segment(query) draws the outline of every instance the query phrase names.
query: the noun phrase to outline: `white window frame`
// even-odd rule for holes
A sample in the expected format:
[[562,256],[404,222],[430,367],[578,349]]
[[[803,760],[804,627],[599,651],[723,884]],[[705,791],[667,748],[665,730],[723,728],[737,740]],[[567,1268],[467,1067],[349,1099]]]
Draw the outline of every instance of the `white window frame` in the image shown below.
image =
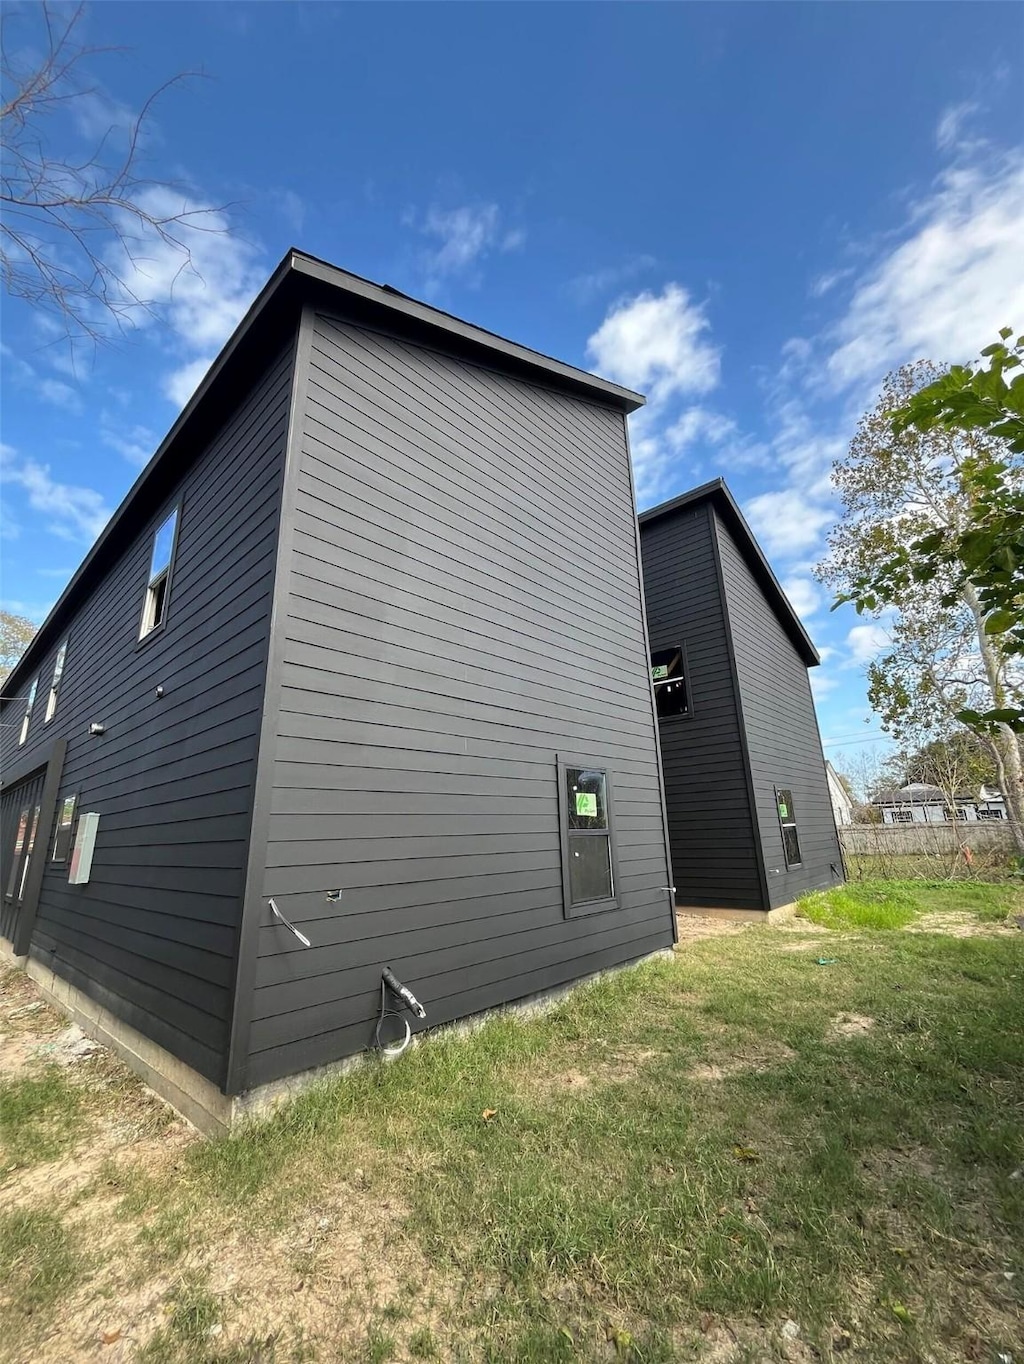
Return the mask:
[[26,709],[22,721],[18,741],[20,747],[27,741],[32,711],[34,706],[39,678],[38,673],[30,685],[26,701]]
[[53,719],[56,709],[61,681],[66,659],[66,655],[69,641],[66,637],[59,647],[55,662],[53,676],[47,702],[46,710],[43,724],[47,724]]
[[[139,636],[140,643],[163,628],[167,619],[172,573],[177,547],[180,524],[181,503],[177,503],[160,522],[153,533],[149,578],[143,604]],[[162,533],[172,521],[173,525],[170,547],[165,564],[158,568],[155,563],[156,550]],[[158,605],[161,612],[157,618]]]

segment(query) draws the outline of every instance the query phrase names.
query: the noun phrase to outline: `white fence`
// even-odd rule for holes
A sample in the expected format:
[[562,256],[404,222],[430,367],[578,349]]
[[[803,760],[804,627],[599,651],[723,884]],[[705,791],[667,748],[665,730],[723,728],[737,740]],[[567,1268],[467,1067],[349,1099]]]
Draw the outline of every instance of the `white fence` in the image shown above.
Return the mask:
[[838,829],[849,877],[933,876],[943,878],[951,875],[976,876],[1004,874],[1016,850],[1011,830],[1007,823],[991,821],[952,824],[872,825],[843,825]]

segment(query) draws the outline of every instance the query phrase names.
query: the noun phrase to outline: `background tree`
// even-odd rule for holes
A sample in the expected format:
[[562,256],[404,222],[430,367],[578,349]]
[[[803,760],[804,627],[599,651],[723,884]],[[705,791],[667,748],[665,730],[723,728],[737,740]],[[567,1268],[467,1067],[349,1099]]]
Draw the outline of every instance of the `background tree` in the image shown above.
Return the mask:
[[819,579],[836,591],[838,602],[855,601],[859,609],[882,619],[890,642],[868,670],[869,697],[888,733],[914,745],[962,726],[976,735],[991,755],[1019,851],[1024,852],[1024,784],[1021,745],[1008,711],[1024,704],[1024,679],[1012,638],[987,628],[991,614],[960,557],[938,552],[925,573],[915,571],[916,557],[908,548],[920,543],[960,545],[974,528],[978,490],[999,479],[1012,489],[1020,486],[1021,458],[1001,437],[983,429],[897,421],[916,395],[938,383],[944,374],[925,361],[889,374],[876,407],[861,419],[847,456],[834,466],[833,477],[843,502],[843,517],[829,536],[828,554],[817,570]]
[[[154,246],[177,254],[181,270],[194,269],[189,238],[197,231],[221,231],[218,209],[193,205],[181,187],[146,176],[142,169],[144,136],[156,99],[186,75],[175,76],[151,95],[136,116],[103,115],[103,100],[89,71],[93,60],[118,50],[88,46],[80,40],[84,9],[36,5],[5,6],[0,33],[0,126],[4,149],[0,181],[0,269],[6,290],[58,318],[68,336],[99,339],[123,327],[139,309],[152,310],[152,301],[139,292],[137,267]],[[83,128],[87,134],[80,155],[69,149],[82,140]]]
[[0,684],[8,676],[34,636],[37,628],[29,619],[0,609]]

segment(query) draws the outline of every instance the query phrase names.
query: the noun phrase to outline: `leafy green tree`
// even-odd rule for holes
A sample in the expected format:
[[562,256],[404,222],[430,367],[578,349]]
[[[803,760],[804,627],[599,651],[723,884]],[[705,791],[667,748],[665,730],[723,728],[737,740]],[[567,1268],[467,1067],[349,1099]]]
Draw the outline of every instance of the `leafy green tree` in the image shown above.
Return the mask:
[[[947,375],[923,361],[888,375],[876,407],[862,418],[847,455],[834,466],[833,479],[843,501],[843,517],[829,537],[829,551],[817,574],[837,594],[836,606],[846,601],[883,622],[889,642],[868,669],[869,697],[889,734],[916,746],[959,725],[973,732],[991,753],[1019,849],[1024,853],[1024,780],[1018,720],[1024,706],[1024,675],[1018,615],[1007,618],[1020,594],[1014,507],[1019,510],[1024,460],[997,429],[969,424],[961,407],[956,423],[933,420],[934,409],[920,410],[914,419],[905,415],[920,395],[934,394]],[[1003,426],[985,406],[992,428]]]
[[29,619],[0,609],[0,683],[8,676],[34,636],[37,628]]

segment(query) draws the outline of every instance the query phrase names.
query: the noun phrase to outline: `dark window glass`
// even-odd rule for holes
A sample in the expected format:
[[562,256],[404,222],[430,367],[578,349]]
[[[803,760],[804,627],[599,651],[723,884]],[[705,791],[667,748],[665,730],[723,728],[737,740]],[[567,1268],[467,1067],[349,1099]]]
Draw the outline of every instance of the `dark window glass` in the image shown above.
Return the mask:
[[571,899],[574,904],[610,899],[612,895],[612,880],[610,856],[610,841],[607,834],[599,835],[569,835],[569,862]]
[[63,799],[58,808],[57,826],[52,856],[52,861],[58,863],[66,862],[70,850],[77,798],[74,794]]
[[608,830],[607,786],[605,773],[600,770],[567,768],[565,774],[567,799],[568,825],[570,830],[603,831]]
[[792,794],[790,790],[776,788],[777,809],[781,828],[786,865],[792,867],[801,864],[801,856]]
[[678,647],[653,652],[651,656],[651,674],[655,694],[657,713],[660,718],[689,714],[690,705],[683,650]]

